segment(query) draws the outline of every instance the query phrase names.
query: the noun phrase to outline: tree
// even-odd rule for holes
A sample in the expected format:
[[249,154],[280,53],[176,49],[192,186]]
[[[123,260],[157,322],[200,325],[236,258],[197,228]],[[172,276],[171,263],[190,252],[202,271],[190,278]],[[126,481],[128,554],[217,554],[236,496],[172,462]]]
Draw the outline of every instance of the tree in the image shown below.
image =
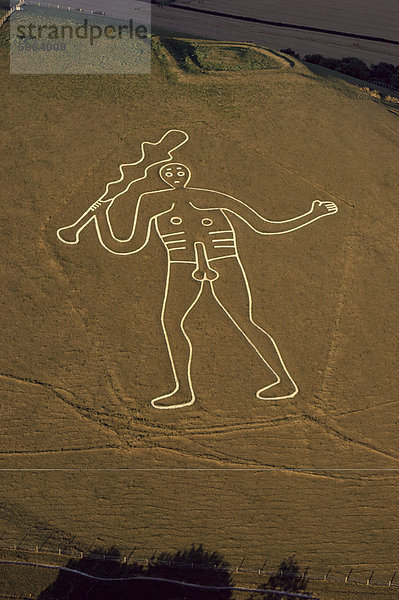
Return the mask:
[[394,75],[396,70],[395,65],[384,62],[380,62],[380,63],[372,65],[370,72],[370,77],[379,81],[383,84],[389,84],[393,75]]
[[295,58],[300,59],[300,54],[296,53],[293,49],[289,48],[284,48],[286,49],[280,49],[280,52],[282,52],[289,55],[293,56]]
[[338,70],[339,64],[340,66],[340,62],[338,59],[330,58],[325,58],[323,57],[319,64],[324,67],[335,70]]
[[320,64],[321,61],[326,59],[320,54],[309,54],[304,56],[304,61],[309,62],[315,64]]
[[[294,555],[281,562],[276,572],[271,575],[266,583],[260,585],[258,589],[272,589],[280,591],[293,592],[298,592],[300,593],[306,590],[308,585],[308,580],[306,576],[307,570],[302,574]],[[267,600],[282,600],[283,596],[275,594],[267,594]],[[258,600],[260,594],[252,594],[248,600]]]
[[399,71],[398,73],[394,73],[391,78],[390,84],[393,88],[398,89],[399,89]]
[[357,58],[353,57],[345,57],[340,60],[340,63],[337,70],[347,75],[361,79],[367,80],[370,76],[370,71],[368,67],[364,62]]
[[[67,565],[70,571],[60,571],[56,580],[39,595],[38,600],[120,600],[217,600],[232,600],[232,584],[229,565],[218,551],[207,551],[201,544],[172,553],[165,551],[143,565],[142,561],[125,563],[120,551],[115,547],[107,549],[97,548],[82,559],[71,559]],[[166,581],[164,579],[190,583],[196,585],[222,587],[223,591],[216,592],[194,587],[190,588]],[[83,576],[73,570],[99,578],[98,580]],[[121,581],[101,581],[101,578],[108,579],[112,578]],[[154,578],[152,580],[133,579],[136,577]]]

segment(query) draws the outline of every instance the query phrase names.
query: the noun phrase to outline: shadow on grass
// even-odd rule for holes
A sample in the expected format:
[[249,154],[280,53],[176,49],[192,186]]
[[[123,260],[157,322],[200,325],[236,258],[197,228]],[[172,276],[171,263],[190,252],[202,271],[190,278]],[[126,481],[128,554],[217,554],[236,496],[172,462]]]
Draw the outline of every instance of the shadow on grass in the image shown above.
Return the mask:
[[[309,581],[307,577],[307,570],[302,572],[294,556],[292,556],[281,562],[276,572],[269,576],[268,581],[258,587],[258,589],[273,589],[293,593],[304,593],[307,589]],[[283,597],[279,594],[268,594],[264,596],[268,600],[282,600]],[[264,597],[261,594],[251,594],[248,600],[255,600]]]
[[[122,557],[117,547],[106,550],[97,547],[90,558],[74,559],[68,562],[67,568],[77,570],[97,578],[127,578],[136,576],[162,578],[200,585],[227,588],[222,591],[214,591],[184,587],[177,584],[163,581],[144,581],[140,580],[120,581],[99,581],[70,572],[61,571],[56,581],[40,594],[37,600],[100,600],[114,600],[118,598],[126,600],[230,600],[232,596],[232,583],[228,564],[218,552],[208,552],[200,545],[173,554],[164,552],[148,565],[133,563],[126,564],[122,562]],[[93,560],[94,555],[99,555],[98,560]]]
[[[56,580],[38,596],[37,600],[195,600],[232,600],[234,588],[229,565],[220,553],[206,551],[201,544],[172,554],[164,552],[146,564],[133,563],[126,564],[116,546],[109,549],[98,548],[88,557],[81,559],[71,559],[66,567],[70,571],[61,571]],[[258,591],[246,596],[248,600],[264,599],[271,600],[280,600],[291,596],[281,595],[281,591],[295,593],[302,593],[306,591],[308,584],[307,574],[302,572],[294,556],[282,561],[276,572],[271,575],[266,582],[258,586]],[[278,594],[265,592],[260,594],[260,590],[279,590]],[[178,581],[193,585],[194,587],[179,585]],[[153,581],[140,579],[140,577],[158,579]],[[196,585],[214,589],[195,588]],[[84,574],[72,572],[76,570]],[[122,578],[132,579],[123,581]],[[102,577],[108,581],[101,581]]]

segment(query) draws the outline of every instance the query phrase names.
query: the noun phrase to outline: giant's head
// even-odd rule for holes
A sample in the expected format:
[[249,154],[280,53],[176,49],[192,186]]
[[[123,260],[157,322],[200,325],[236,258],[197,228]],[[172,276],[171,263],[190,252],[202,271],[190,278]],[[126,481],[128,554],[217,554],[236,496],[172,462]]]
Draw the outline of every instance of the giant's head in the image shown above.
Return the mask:
[[191,172],[189,168],[181,163],[170,163],[161,167],[159,173],[162,180],[170,186],[174,188],[181,188],[186,187],[189,182],[191,178]]

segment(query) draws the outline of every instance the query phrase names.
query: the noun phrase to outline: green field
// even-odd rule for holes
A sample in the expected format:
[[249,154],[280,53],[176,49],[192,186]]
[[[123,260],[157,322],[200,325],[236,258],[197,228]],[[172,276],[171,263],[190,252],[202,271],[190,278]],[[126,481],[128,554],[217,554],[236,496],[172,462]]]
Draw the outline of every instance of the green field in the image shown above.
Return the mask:
[[[258,569],[266,559],[272,570],[294,553],[301,568],[321,577],[331,566],[340,582],[352,567],[354,580],[364,582],[372,570],[376,583],[387,583],[397,567],[398,407],[395,383],[397,365],[394,306],[396,301],[398,264],[395,254],[395,221],[397,213],[398,116],[389,108],[343,80],[316,74],[298,62],[252,46],[217,44],[183,40],[154,40],[152,75],[28,76],[9,75],[5,27],[1,49],[3,138],[2,172],[6,288],[3,293],[5,345],[1,364],[0,529],[6,544],[23,539],[32,548],[54,532],[48,545],[56,549],[73,538],[76,549],[88,549],[94,540],[106,549],[116,545],[124,556],[136,545],[144,558],[158,552],[174,553],[201,544],[235,567],[245,557],[247,568]],[[262,238],[236,222],[240,254],[253,290],[255,318],[275,337],[300,386],[300,394],[291,401],[260,402],[253,393],[264,383],[263,366],[206,293],[186,323],[195,348],[193,375],[199,399],[192,407],[178,411],[154,411],[149,401],[173,383],[160,323],[166,260],[158,239],[152,238],[145,251],[131,257],[114,257],[100,247],[93,226],[83,232],[79,246],[61,245],[55,230],[72,222],[103,193],[106,183],[117,178],[119,163],[137,161],[142,140],[156,141],[171,127],[189,132],[190,140],[175,156],[193,169],[193,186],[220,190],[243,200],[271,220],[282,220],[306,211],[314,199],[335,201],[339,214],[288,236]],[[4,590],[38,598],[56,577],[2,566]],[[313,583],[308,586],[324,600],[392,599],[395,589]],[[127,237],[131,228],[133,203],[122,199],[113,213],[119,237]]]

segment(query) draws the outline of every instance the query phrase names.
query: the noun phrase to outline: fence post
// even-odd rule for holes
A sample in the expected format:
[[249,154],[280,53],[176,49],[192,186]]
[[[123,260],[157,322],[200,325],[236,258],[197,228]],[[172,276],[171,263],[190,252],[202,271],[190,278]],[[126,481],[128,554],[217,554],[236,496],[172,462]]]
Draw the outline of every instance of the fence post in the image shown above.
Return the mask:
[[371,580],[374,574],[374,571],[372,571],[368,578],[366,582],[366,585],[370,585]]
[[88,549],[88,551],[89,553],[91,549],[95,544],[98,540],[100,538],[95,538],[95,539],[92,543]]
[[135,546],[130,553],[127,558],[127,563],[137,548],[137,546]]
[[15,547],[17,548],[20,548],[21,545],[24,540],[28,537],[28,533],[26,533],[23,537],[18,544],[19,545]]
[[389,587],[391,587],[395,578],[396,574],[396,570],[393,575],[388,584]]
[[263,571],[267,563],[267,560],[265,560],[262,566],[259,570],[258,572],[260,576]]
[[65,547],[63,549],[65,553],[66,551],[72,542],[76,539],[76,535],[74,535],[69,541]]
[[345,583],[348,583],[349,581],[350,576],[353,570],[353,568],[351,568],[348,574],[345,578]]
[[44,546],[51,538],[55,532],[54,529],[48,536],[45,540],[40,547],[40,551]]
[[330,567],[325,575],[324,574],[323,580],[326,581],[327,581],[327,579],[329,575],[331,572],[331,567]]
[[246,559],[245,555],[242,559],[240,564],[236,570],[236,572],[240,571],[245,561],[245,557]]

